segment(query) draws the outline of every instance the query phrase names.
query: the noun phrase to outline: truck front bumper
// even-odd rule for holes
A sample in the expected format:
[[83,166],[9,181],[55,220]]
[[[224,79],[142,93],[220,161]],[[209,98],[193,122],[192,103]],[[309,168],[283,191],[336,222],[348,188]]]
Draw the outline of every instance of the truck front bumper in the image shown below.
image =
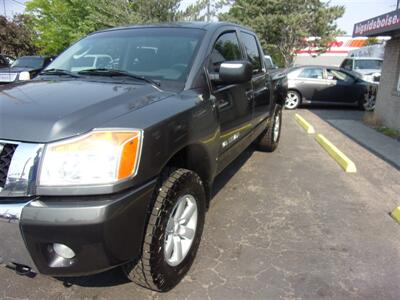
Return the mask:
[[[45,197],[10,199],[0,198],[0,263],[27,267],[34,272],[52,276],[78,276],[98,273],[134,260],[140,256],[147,218],[148,205],[151,199],[156,181],[152,181],[139,188],[127,190],[116,194],[98,196]],[[54,248],[54,244],[61,244],[71,248],[76,255],[72,258],[65,258],[58,255]]]

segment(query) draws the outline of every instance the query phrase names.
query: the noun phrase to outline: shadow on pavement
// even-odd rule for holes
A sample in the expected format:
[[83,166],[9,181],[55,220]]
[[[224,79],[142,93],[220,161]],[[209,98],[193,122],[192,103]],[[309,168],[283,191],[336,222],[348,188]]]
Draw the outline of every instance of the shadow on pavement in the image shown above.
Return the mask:
[[352,107],[342,106],[322,106],[315,106],[311,107],[306,107],[309,111],[320,118],[369,151],[395,167],[396,169],[400,170],[400,143],[394,139],[386,136],[369,127],[363,123],[363,117],[365,112]]
[[[125,276],[120,268],[116,268],[99,274],[94,275],[78,277],[70,277],[66,278],[62,277],[55,278],[65,284],[63,285],[67,288],[74,285],[82,287],[108,287],[121,285],[126,284],[130,282]],[[218,193],[229,181],[236,173],[246,162],[252,155],[255,150],[255,146],[251,145],[237,158],[224,170],[216,177],[214,184],[211,202]]]

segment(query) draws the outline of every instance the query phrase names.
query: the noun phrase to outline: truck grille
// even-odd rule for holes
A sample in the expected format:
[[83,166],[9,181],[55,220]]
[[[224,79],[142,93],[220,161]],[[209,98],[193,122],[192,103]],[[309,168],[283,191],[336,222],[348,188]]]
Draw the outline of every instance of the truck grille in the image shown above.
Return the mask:
[[6,144],[2,146],[4,147],[3,148],[1,152],[1,144],[0,147],[0,188],[4,188],[6,181],[8,172],[11,162],[11,160],[16,149],[18,145],[12,144]]

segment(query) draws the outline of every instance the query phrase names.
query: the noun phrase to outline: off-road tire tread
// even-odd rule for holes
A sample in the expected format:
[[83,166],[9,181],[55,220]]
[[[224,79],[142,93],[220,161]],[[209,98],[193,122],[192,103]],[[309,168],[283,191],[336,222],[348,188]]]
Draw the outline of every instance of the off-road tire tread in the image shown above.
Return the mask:
[[166,200],[173,198],[179,187],[179,182],[183,182],[186,180],[193,180],[202,186],[204,186],[199,176],[190,170],[184,169],[169,168],[162,174],[157,194],[154,196],[155,200],[152,208],[149,212],[149,217],[144,239],[141,257],[133,268],[134,263],[124,266],[123,269],[128,278],[136,284],[154,291],[164,292],[173,287],[165,287],[162,276],[154,270],[157,268],[152,260],[152,243],[155,233],[158,229],[162,214],[166,214]]

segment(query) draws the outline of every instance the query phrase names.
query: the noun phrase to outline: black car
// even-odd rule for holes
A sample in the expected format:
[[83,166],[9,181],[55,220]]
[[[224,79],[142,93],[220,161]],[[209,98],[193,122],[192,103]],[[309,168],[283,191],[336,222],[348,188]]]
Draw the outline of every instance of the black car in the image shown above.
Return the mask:
[[214,178],[253,142],[265,151],[274,151],[279,143],[283,108],[287,85],[285,77],[271,76],[267,73],[259,40],[251,30],[231,23],[179,23],[118,28],[94,33],[74,44],[56,59],[36,79],[2,86],[0,92],[0,260],[12,265],[19,273],[37,272],[52,276],[76,276],[92,274],[120,266],[130,280],[153,290],[168,291],[184,277],[194,260],[201,238],[206,211],[209,206]]
[[378,84],[363,80],[360,75],[341,68],[326,66],[302,66],[289,69],[287,72],[288,82],[288,92],[285,104],[286,109],[295,109],[301,104],[327,104],[354,105],[366,110],[374,110]]
[[14,58],[11,57],[3,54],[0,54],[0,68],[7,67],[8,67],[14,62]]
[[23,56],[14,61],[10,66],[6,66],[0,69],[0,84],[9,83],[14,82],[20,80],[30,80],[36,76],[52,61],[52,57],[30,56]]

